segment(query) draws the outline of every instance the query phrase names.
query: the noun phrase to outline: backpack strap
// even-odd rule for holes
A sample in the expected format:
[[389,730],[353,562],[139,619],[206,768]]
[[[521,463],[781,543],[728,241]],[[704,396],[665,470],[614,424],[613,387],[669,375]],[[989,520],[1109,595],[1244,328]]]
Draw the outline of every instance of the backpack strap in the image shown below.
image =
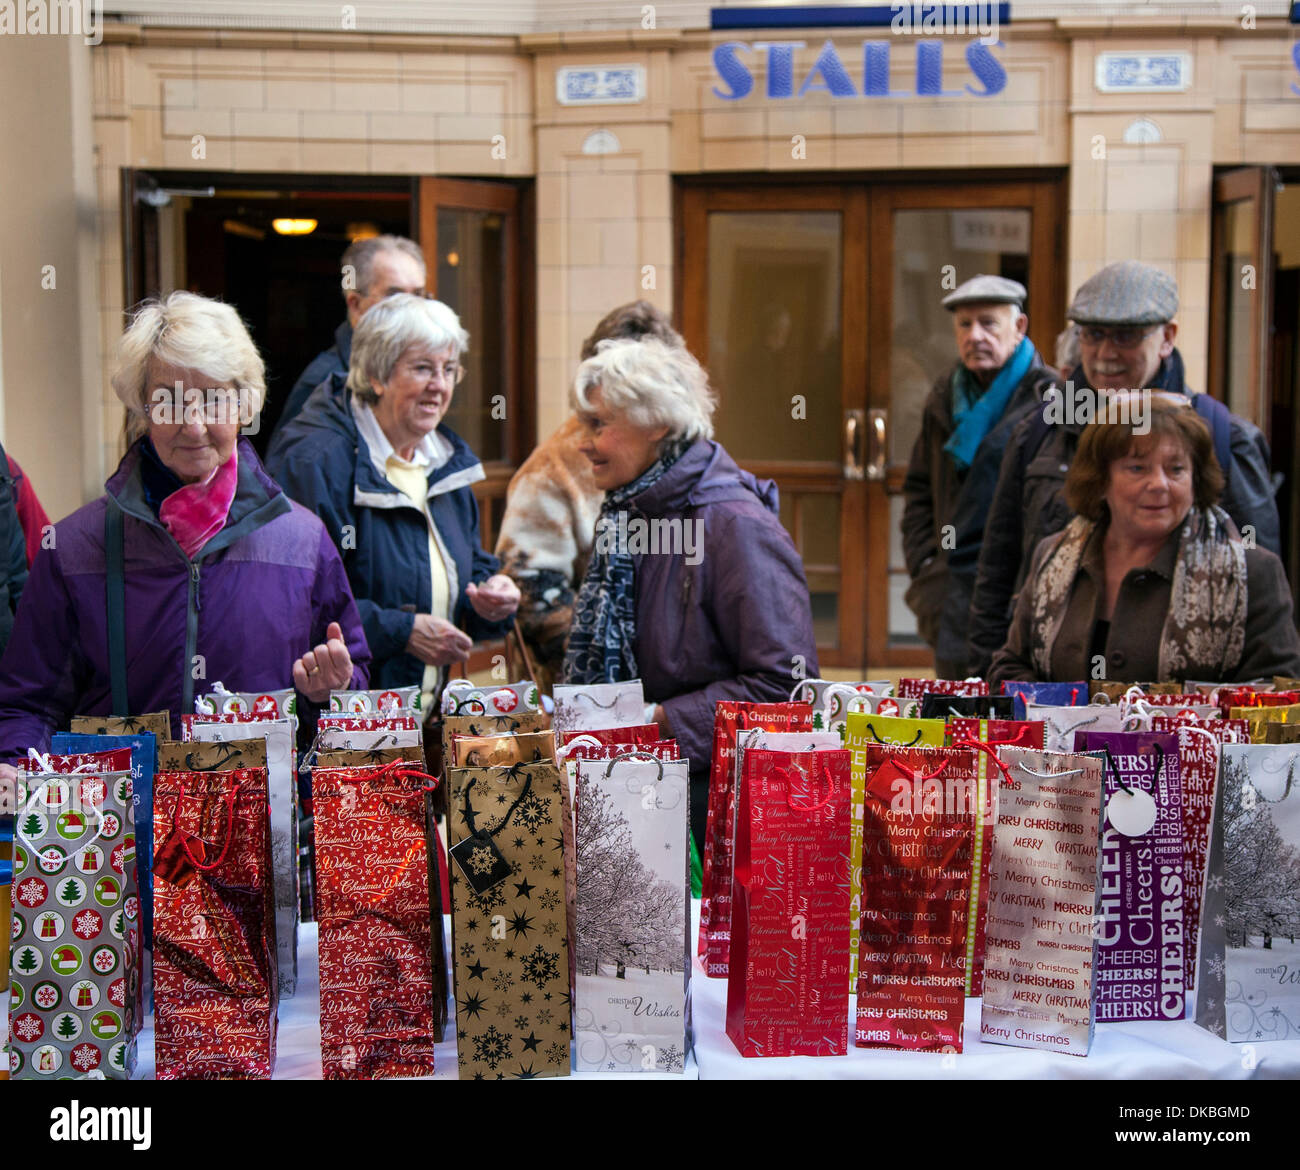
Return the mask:
[[128,716],[127,680],[125,646],[124,520],[123,512],[115,499],[108,495],[105,517],[105,538],[108,652],[112,698],[112,714],[116,716]]
[[1230,478],[1233,461],[1231,450],[1231,413],[1225,405],[1207,393],[1194,393],[1190,395],[1194,409],[1201,418],[1207,422],[1211,432],[1215,454],[1225,478],[1225,485]]

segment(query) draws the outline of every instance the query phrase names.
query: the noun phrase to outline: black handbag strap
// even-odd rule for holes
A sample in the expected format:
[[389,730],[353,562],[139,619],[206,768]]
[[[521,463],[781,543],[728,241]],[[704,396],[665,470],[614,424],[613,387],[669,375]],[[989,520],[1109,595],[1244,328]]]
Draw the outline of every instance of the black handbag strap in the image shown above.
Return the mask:
[[128,704],[125,638],[124,522],[123,512],[113,497],[108,495],[105,517],[105,536],[108,650],[111,687],[112,715],[121,717],[129,714]]

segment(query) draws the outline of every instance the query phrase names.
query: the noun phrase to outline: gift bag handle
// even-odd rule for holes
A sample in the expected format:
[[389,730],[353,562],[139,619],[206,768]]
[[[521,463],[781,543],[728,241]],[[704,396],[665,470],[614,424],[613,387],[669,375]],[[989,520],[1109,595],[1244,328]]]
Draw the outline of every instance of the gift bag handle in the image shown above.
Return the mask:
[[[877,744],[883,745],[892,741],[882,740],[877,734],[873,724],[867,723],[867,729]],[[922,735],[922,729],[918,729],[913,739],[908,744],[895,745],[909,748],[917,745]]]
[[1023,762],[1017,761],[1014,766],[1033,778],[1040,780],[1046,780],[1082,774],[1085,770],[1081,768],[1057,772],[1039,772],[1029,767]]
[[[475,824],[476,816],[471,805],[470,794],[478,778],[477,776],[471,777],[465,791],[464,806],[464,816],[470,836],[479,836],[494,837],[508,822],[513,814],[531,790],[532,775],[526,773],[524,786],[519,795],[507,811],[499,824],[493,829],[480,831]],[[510,768],[508,775],[513,775],[521,765],[517,763]]]
[[[190,841],[197,838],[189,834],[181,834],[182,845],[187,856],[196,869],[206,872],[215,869],[223,863],[227,855],[233,836],[233,810],[242,782],[236,780],[231,791],[225,794],[222,798],[227,810],[227,821],[225,838],[221,852],[217,860],[210,864],[201,863],[194,856],[190,847]],[[183,780],[179,784],[177,797],[173,807],[173,831],[178,830],[180,806],[185,794],[185,784]]]
[[627,752],[623,752],[611,758],[602,779],[608,779],[616,765],[621,762],[636,759],[647,759],[656,763],[658,771],[655,782],[657,784],[663,780],[664,771],[662,759],[652,753],[642,750],[635,750]]
[[[30,792],[29,798],[21,816],[14,819],[14,828],[16,836],[27,844],[35,854],[38,850],[37,846],[22,830],[20,826],[32,809],[40,793],[48,784],[50,779],[76,775],[78,773],[55,773],[49,767],[42,769],[50,774],[38,790]],[[87,848],[103,835],[104,827],[104,815],[102,810],[95,809],[99,817],[99,823],[94,836],[84,843],[78,846],[78,850]],[[44,762],[48,764],[48,756]]]
[[[963,739],[955,742],[952,746],[956,748],[970,748],[982,752],[988,756],[1007,780],[1011,780],[1009,771],[996,752],[995,746],[982,741],[971,739]],[[1021,731],[1027,731],[1026,727]]]
[[811,789],[811,779],[795,765],[788,769],[783,769],[779,774],[783,775],[786,781],[786,803],[791,810],[806,816],[814,814],[828,805],[834,796],[833,783],[824,764],[821,764],[821,771],[827,785],[827,795],[819,802],[815,804],[804,805],[796,804],[792,798],[795,790],[792,776],[797,775],[808,781]]

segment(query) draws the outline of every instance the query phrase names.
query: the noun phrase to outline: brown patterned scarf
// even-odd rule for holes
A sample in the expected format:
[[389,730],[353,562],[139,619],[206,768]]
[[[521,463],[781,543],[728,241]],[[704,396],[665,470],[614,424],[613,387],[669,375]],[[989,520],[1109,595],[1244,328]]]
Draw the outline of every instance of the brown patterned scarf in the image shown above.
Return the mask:
[[[1168,613],[1162,630],[1159,652],[1159,682],[1189,677],[1230,678],[1243,653],[1247,603],[1246,550],[1230,518],[1217,506],[1189,511],[1180,536]],[[1041,566],[1033,586],[1032,651],[1034,664],[1042,678],[1049,678],[1052,649],[1063,622],[1082,554],[1097,525],[1091,521],[1075,516]]]

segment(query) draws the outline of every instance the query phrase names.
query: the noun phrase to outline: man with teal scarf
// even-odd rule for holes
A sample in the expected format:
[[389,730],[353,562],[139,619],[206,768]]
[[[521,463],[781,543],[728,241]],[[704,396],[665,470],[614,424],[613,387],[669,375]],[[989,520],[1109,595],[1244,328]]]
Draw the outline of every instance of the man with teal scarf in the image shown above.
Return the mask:
[[957,288],[941,302],[952,314],[959,360],[952,370],[940,376],[927,399],[904,485],[903,548],[911,582],[905,599],[917,617],[920,634],[934,650],[937,677],[964,678],[969,666],[966,619],[983,529],[992,500],[1003,453],[1014,424],[1039,401],[1050,373],[1026,334],[1028,319],[1023,310],[1027,290],[1020,283],[1000,276],[978,275]]

